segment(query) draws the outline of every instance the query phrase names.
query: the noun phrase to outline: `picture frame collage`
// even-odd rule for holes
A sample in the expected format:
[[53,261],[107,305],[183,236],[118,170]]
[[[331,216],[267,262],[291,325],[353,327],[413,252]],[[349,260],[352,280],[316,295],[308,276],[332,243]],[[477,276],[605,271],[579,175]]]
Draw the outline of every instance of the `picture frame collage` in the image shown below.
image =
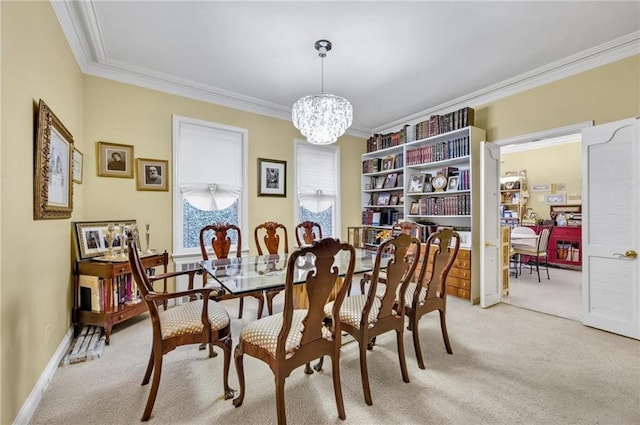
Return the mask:
[[140,191],[169,191],[169,164],[168,160],[144,158],[134,158],[134,146],[125,144],[100,141],[97,144],[97,173],[99,177],[108,177],[136,179],[136,189]]

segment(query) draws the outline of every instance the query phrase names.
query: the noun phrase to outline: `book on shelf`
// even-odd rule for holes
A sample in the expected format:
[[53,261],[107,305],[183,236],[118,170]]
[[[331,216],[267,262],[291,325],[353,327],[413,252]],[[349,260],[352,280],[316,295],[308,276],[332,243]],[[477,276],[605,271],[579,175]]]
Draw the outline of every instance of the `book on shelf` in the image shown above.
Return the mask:
[[82,310],[97,312],[103,312],[103,286],[102,278],[90,275],[79,275],[78,280],[80,308]]
[[374,211],[372,214],[371,224],[375,226],[379,226],[381,223],[381,212],[379,211]]

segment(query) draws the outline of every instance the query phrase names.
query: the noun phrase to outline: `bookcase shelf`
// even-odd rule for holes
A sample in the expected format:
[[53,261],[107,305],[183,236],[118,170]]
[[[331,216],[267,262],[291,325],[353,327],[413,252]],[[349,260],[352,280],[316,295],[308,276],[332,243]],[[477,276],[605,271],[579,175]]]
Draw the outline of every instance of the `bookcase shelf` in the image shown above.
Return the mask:
[[[105,328],[106,343],[110,344],[110,336],[113,326],[147,311],[146,303],[142,301],[130,305],[126,303],[126,298],[136,291],[135,283],[131,280],[131,273],[128,261],[119,261],[115,262],[94,260],[88,260],[76,261],[74,269],[74,300],[72,317],[76,336],[84,325],[89,324]],[[146,256],[141,259],[144,266],[150,273],[154,273],[156,267],[162,267],[163,273],[167,273],[168,259],[168,252]],[[83,303],[81,297],[81,278],[93,282],[89,304]],[[167,280],[163,279],[163,291],[167,292]]]

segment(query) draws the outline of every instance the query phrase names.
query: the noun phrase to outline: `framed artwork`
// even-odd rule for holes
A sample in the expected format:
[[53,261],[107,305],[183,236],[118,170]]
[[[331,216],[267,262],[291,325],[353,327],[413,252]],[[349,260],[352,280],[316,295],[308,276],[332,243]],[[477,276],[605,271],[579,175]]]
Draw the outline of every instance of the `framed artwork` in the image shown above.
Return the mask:
[[136,176],[137,190],[144,191],[168,191],[168,161],[166,160],[151,159],[145,158],[136,158]]
[[107,177],[134,178],[133,162],[134,154],[133,145],[128,145],[105,142],[98,142],[98,168],[98,176]]
[[394,156],[389,156],[382,158],[382,169],[383,171],[387,171],[393,169],[394,167]]
[[375,189],[382,189],[386,180],[387,179],[383,176],[379,176],[377,177],[376,178]]
[[457,176],[450,176],[448,179],[447,191],[454,191],[458,190],[459,176],[455,175]]
[[[76,251],[77,259],[82,260],[103,256],[108,253],[109,247],[107,236],[109,226],[113,226],[116,231],[112,244],[113,250],[119,250],[123,246],[126,248],[127,239],[135,234],[137,247],[140,247],[138,231],[133,229],[137,227],[136,220],[112,220],[114,221],[75,222]],[[122,229],[122,237],[119,233],[118,229]]]
[[392,193],[389,201],[389,205],[398,205],[399,201],[399,194],[397,193]]
[[286,161],[275,160],[271,159],[258,158],[258,196],[265,196],[286,197]]
[[74,148],[73,155],[72,167],[73,173],[73,181],[80,184],[82,183],[83,167],[83,154],[78,150]]
[[548,204],[566,204],[566,194],[547,194],[549,195],[545,195],[545,203]]
[[390,200],[390,193],[388,192],[380,192],[378,196],[376,205],[388,205]]
[[396,186],[396,183],[398,175],[397,173],[391,173],[389,174],[388,174],[384,183],[384,188],[392,188]]
[[70,218],[73,208],[72,164],[74,145],[73,138],[71,134],[42,99],[40,99],[38,109],[36,137],[34,183],[34,220]]
[[409,188],[408,192],[413,193],[415,193],[422,192],[425,178],[425,174],[414,174],[410,176]]
[[419,202],[415,201],[411,203],[410,212],[411,215],[418,215],[419,213]]

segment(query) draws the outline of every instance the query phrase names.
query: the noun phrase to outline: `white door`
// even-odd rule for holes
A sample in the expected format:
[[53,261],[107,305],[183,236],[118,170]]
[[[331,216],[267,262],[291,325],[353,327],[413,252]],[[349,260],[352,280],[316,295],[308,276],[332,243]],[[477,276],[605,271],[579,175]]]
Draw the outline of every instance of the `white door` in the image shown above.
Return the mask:
[[482,309],[500,303],[501,298],[502,276],[501,269],[501,247],[499,217],[499,202],[500,148],[490,143],[482,142],[480,146],[480,264],[480,302]]
[[640,119],[628,119],[583,129],[582,165],[583,197],[583,225],[582,229],[583,257],[583,321],[586,325],[634,338],[640,339],[640,322],[639,317],[640,295],[639,283],[640,273],[640,261],[637,257],[640,247]]

